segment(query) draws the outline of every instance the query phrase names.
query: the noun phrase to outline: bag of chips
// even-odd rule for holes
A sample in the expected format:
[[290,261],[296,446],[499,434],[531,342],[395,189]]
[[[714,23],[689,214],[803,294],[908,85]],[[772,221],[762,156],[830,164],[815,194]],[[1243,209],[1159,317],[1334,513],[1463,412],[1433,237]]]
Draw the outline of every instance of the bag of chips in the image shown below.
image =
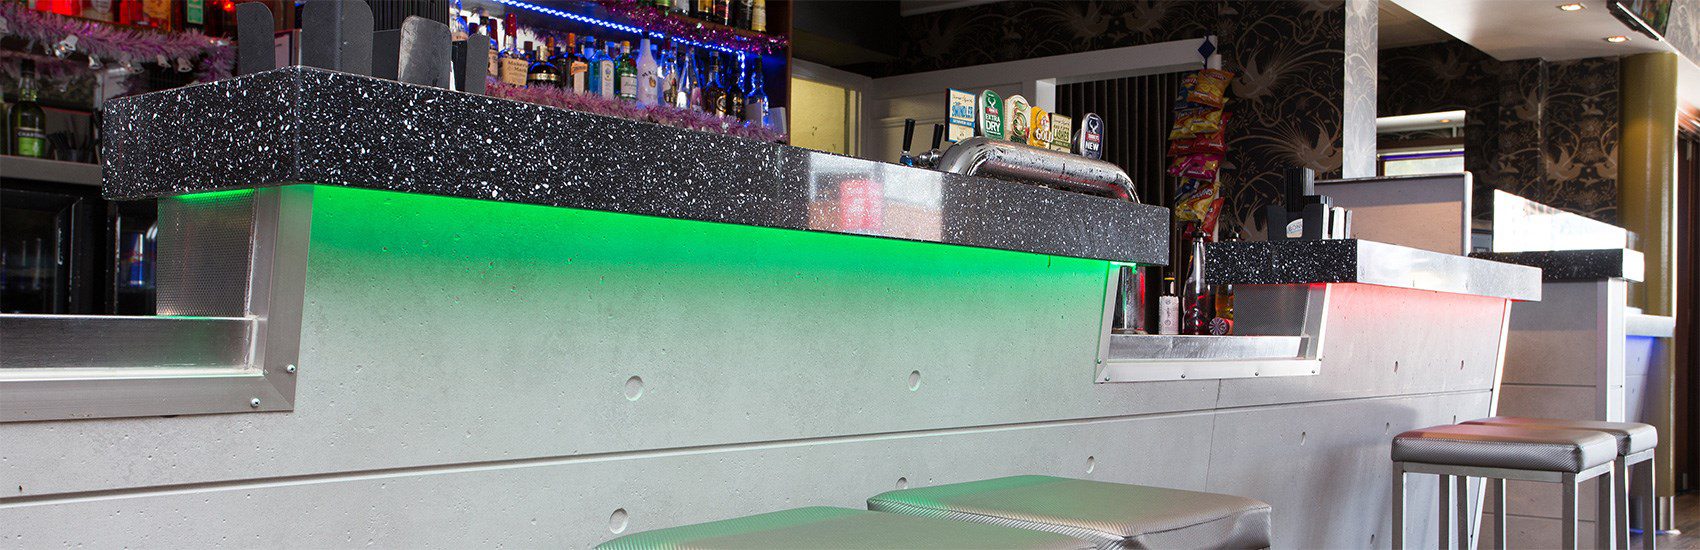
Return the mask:
[[1189,76],[1193,81],[1192,85],[1186,92],[1185,96],[1187,101],[1196,104],[1220,108],[1224,105],[1226,91],[1234,73],[1218,69],[1203,69]]

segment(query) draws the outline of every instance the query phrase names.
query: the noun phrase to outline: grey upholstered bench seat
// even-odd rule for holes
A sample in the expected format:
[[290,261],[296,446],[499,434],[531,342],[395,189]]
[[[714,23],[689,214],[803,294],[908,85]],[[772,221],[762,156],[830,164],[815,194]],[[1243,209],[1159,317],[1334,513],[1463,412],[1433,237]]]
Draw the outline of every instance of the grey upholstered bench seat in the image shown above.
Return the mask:
[[1237,496],[1044,476],[1017,476],[980,481],[892,491],[868,499],[869,510],[983,523],[1063,534],[1090,540],[1099,548],[1264,548],[1270,546],[1270,506],[1264,502]]
[[1603,433],[1580,430],[1526,428],[1479,425],[1448,425],[1407,431],[1396,436],[1392,445],[1392,459],[1397,462],[1404,462],[1577,473],[1612,461],[1617,455],[1617,439]]
[[1653,449],[1658,445],[1657,430],[1648,424],[1625,422],[1496,416],[1488,418],[1463,422],[1469,425],[1496,425],[1535,428],[1592,430],[1605,433],[1615,438],[1618,445],[1618,455],[1629,455]]
[[708,550],[712,549],[785,550],[828,549],[844,550],[935,549],[1050,549],[1077,550],[1094,548],[1091,542],[1063,535],[996,526],[832,507],[808,507],[712,522],[641,532],[608,541],[598,546],[598,550]]

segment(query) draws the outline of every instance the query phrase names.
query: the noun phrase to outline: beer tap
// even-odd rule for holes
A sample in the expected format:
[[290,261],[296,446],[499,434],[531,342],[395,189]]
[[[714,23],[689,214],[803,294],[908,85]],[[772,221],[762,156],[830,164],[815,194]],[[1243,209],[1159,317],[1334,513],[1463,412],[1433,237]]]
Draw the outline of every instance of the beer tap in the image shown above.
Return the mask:
[[915,119],[905,119],[902,147],[900,158],[900,163],[906,166],[916,166],[917,162],[915,158],[911,153],[911,148],[913,135],[916,122]]
[[945,127],[943,124],[935,124],[934,129],[931,150],[921,154],[916,159],[917,165],[928,168],[936,168],[944,155],[940,149],[942,144]]

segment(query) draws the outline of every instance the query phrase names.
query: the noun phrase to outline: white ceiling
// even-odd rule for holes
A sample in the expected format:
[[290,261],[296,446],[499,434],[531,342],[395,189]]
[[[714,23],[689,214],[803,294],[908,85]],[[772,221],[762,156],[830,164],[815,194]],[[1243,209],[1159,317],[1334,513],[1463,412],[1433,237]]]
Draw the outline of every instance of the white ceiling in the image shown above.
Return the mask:
[[[1586,9],[1574,12],[1561,11],[1556,7],[1570,0],[1392,0],[1411,13],[1455,37],[1500,60],[1538,58],[1562,60],[1621,55],[1657,51],[1675,51],[1668,45],[1635,32],[1611,16],[1605,0],[1580,0]],[[1616,35],[1628,36],[1630,41],[1623,43],[1608,43],[1603,38]]]
[[1393,1],[1379,1],[1378,6],[1378,49],[1386,49],[1437,43],[1450,39],[1451,35],[1408,11]]

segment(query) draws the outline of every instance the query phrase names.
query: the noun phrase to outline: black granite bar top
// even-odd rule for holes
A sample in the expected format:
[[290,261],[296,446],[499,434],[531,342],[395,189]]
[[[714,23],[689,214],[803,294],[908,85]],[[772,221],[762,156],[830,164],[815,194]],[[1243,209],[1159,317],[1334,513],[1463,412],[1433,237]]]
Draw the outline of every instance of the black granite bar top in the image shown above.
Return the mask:
[[1541,268],[1543,280],[1548,282],[1591,280],[1611,278],[1621,278],[1639,283],[1644,277],[1644,257],[1641,252],[1629,249],[1609,249],[1508,252],[1484,252],[1472,253],[1470,257]]
[[1541,274],[1538,268],[1430,251],[1366,240],[1347,239],[1343,240],[1288,240],[1264,242],[1233,242],[1208,244],[1206,249],[1205,280],[1210,283],[1257,284],[1361,283],[1413,289],[1487,296],[1526,301],[1538,301],[1541,296]]
[[684,219],[895,238],[1145,264],[1167,264],[1169,211],[1165,208],[983,178],[951,174],[829,154],[788,146],[304,67],[290,67],[217,82],[112,100],[105,105],[104,194],[112,199],[138,199],[216,190],[304,183],[345,186],[639,214]]

